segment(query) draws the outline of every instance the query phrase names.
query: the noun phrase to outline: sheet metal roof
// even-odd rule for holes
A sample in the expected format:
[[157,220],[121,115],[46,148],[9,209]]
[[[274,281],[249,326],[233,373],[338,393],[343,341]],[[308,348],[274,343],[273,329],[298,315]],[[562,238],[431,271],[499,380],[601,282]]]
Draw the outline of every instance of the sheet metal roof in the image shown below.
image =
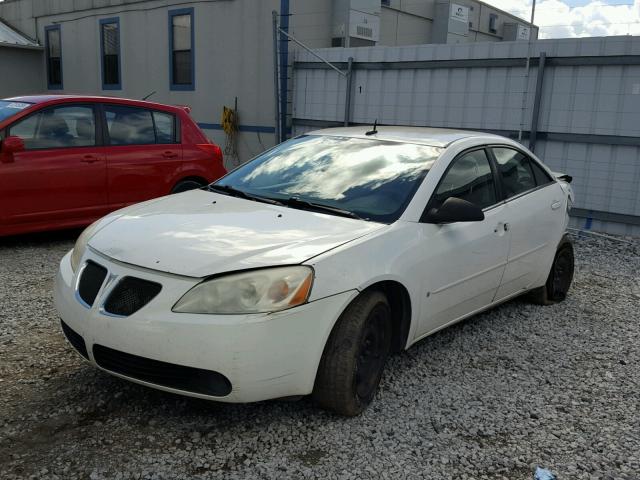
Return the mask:
[[40,47],[37,43],[16,31],[7,25],[0,19],[0,46],[7,46],[30,47]]

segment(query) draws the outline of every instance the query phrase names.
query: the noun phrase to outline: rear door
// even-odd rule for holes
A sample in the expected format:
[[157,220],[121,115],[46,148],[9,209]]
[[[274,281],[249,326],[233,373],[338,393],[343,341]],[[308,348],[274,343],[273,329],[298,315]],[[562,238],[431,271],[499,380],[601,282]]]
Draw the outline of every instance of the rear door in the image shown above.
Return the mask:
[[9,225],[43,223],[55,225],[85,219],[89,220],[103,215],[107,210],[106,183],[106,167],[104,149],[100,145],[94,104],[64,104],[45,108],[19,120],[9,126],[4,134],[23,138],[25,145],[25,151],[14,154],[12,162],[0,164],[0,192],[4,218]]
[[182,149],[178,141],[176,118],[171,113],[119,104],[103,104],[105,132],[107,146],[107,178],[109,202],[112,208],[118,208],[153,198],[169,194],[182,164]]
[[556,247],[563,233],[566,210],[565,195],[561,188],[535,160],[519,150],[508,147],[497,146],[490,149],[495,159],[500,176],[505,199],[507,227],[511,233],[511,243],[507,265],[501,285],[496,295],[496,301],[529,289],[542,277],[547,277]]

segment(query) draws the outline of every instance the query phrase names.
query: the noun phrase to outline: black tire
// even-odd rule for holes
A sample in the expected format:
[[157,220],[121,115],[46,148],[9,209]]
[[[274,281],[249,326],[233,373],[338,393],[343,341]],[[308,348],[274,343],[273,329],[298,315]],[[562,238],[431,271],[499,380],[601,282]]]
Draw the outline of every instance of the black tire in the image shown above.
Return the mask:
[[171,194],[179,193],[203,187],[206,183],[196,180],[183,180],[178,182],[171,191]]
[[565,299],[572,282],[574,271],[574,252],[572,242],[565,235],[559,245],[549,275],[545,284],[541,287],[532,290],[529,295],[530,300],[534,303],[542,305],[551,305],[562,301]]
[[322,407],[346,416],[355,416],[362,412],[375,396],[391,346],[392,329],[390,308],[386,296],[379,291],[370,291],[360,295],[346,308],[334,327],[325,346],[316,377],[312,398]]

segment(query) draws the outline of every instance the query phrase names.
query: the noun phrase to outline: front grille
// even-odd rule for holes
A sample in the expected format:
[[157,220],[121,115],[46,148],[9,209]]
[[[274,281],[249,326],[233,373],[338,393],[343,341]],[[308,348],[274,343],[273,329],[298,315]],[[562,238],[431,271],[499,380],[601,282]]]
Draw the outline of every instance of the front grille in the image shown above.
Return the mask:
[[114,288],[109,295],[104,306],[105,311],[112,314],[122,316],[128,316],[134,313],[143,307],[153,299],[160,291],[162,287],[157,283],[133,277],[124,277]]
[[107,274],[107,270],[103,267],[92,261],[88,261],[82,272],[78,288],[78,293],[80,297],[87,305],[92,306]]
[[216,396],[225,396],[231,392],[231,383],[225,376],[217,372],[158,361],[126,353],[96,344],[93,348],[94,359],[100,367],[112,372],[157,385],[194,393]]
[[64,334],[69,342],[78,352],[81,355],[88,360],[88,354],[85,343],[83,337],[70,328],[65,322],[61,320],[61,326]]

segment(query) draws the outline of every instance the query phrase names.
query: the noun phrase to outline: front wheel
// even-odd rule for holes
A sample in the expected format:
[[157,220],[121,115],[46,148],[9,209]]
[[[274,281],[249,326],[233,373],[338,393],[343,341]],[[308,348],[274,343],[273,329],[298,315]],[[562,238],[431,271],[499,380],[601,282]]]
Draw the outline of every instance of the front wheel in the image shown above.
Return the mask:
[[535,303],[543,305],[551,305],[562,301],[565,299],[572,282],[574,271],[574,253],[573,246],[570,240],[565,236],[558,247],[549,275],[545,284],[541,287],[534,289],[530,294],[531,300]]
[[330,335],[324,350],[317,374],[312,397],[320,406],[347,416],[355,416],[362,412],[375,396],[390,349],[392,332],[390,307],[385,295],[378,291],[364,292],[351,303],[343,313]]

